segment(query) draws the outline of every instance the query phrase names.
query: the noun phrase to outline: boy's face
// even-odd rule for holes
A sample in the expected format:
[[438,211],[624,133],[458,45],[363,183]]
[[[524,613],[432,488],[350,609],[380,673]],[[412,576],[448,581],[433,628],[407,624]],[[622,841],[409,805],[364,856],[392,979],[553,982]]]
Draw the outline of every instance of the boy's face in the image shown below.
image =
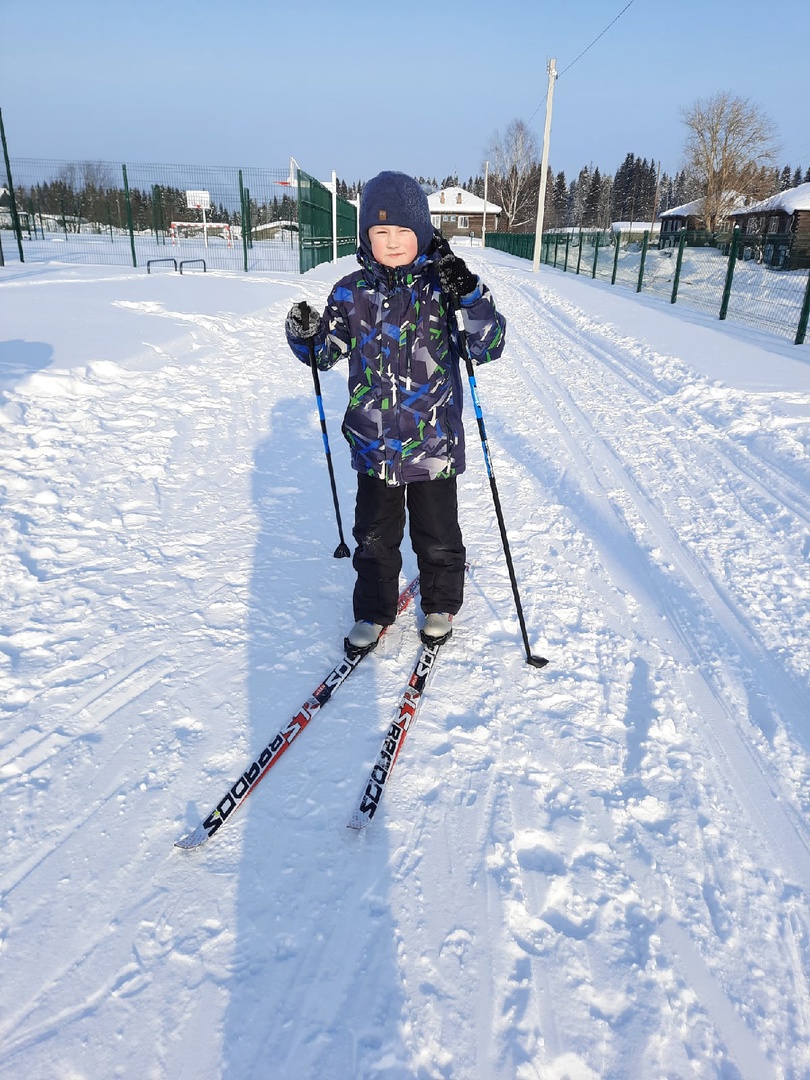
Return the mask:
[[372,254],[376,261],[385,266],[392,267],[407,266],[416,259],[418,252],[418,242],[415,232],[408,228],[398,226],[376,225],[370,227],[368,231]]

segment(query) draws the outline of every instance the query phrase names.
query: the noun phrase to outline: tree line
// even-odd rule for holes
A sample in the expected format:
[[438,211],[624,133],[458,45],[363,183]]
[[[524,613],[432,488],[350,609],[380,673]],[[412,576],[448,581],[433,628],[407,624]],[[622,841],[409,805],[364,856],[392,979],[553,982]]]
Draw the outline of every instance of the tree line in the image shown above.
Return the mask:
[[[122,185],[113,182],[104,163],[84,162],[62,166],[53,179],[26,185],[16,185],[15,195],[18,209],[29,218],[30,226],[73,233],[128,230],[130,213],[135,231],[168,232],[173,221],[203,221],[201,212],[187,207],[186,187],[155,184],[150,188],[130,187],[128,215],[127,195]],[[276,221],[297,221],[297,200],[286,192],[281,195],[259,200],[249,193],[250,224],[254,227]],[[242,212],[238,191],[233,197],[238,208],[227,204],[224,199],[214,200],[206,211],[206,221],[241,226]]]
[[[672,176],[653,160],[629,152],[613,175],[591,164],[582,167],[575,178],[548,168],[544,209],[544,228],[596,227],[606,229],[614,222],[651,223],[664,211],[700,199],[705,226],[713,231],[736,199],[742,197],[752,203],[810,180],[810,168],[776,164],[776,127],[758,106],[748,100],[723,91],[681,110],[681,118],[686,129],[682,167]],[[513,120],[502,134],[494,132],[483,154],[490,164],[488,198],[504,209],[499,227],[512,232],[535,231],[541,176],[540,152],[534,134],[522,120]],[[478,176],[468,182],[468,190],[483,197],[484,177]]]
[[[650,223],[663,211],[700,199],[707,229],[714,230],[733,200],[742,196],[753,202],[810,180],[810,169],[776,164],[775,126],[751,101],[723,92],[681,110],[686,131],[681,168],[672,176],[661,168],[661,162],[629,152],[613,174],[588,163],[572,178],[548,168],[543,222],[547,229],[579,227],[608,228],[613,222]],[[103,162],[63,166],[52,180],[17,188],[19,209],[34,217],[55,219],[66,231],[128,227],[126,196],[121,186],[112,180]],[[531,232],[535,229],[542,168],[537,138],[524,121],[512,120],[502,135],[495,131],[483,153],[489,165],[487,199],[503,208],[498,228],[513,232]],[[199,212],[187,209],[185,188],[154,184],[151,189],[131,188],[129,194],[133,226],[138,230],[167,230],[172,221],[201,219]],[[297,220],[297,204],[293,193],[260,200],[249,196],[251,225]],[[416,177],[427,192],[458,185],[482,198],[486,181],[482,172],[460,183],[458,175]],[[241,225],[242,211],[237,195],[215,202],[205,216],[210,221]],[[351,201],[362,195],[363,181],[337,180],[337,194]]]

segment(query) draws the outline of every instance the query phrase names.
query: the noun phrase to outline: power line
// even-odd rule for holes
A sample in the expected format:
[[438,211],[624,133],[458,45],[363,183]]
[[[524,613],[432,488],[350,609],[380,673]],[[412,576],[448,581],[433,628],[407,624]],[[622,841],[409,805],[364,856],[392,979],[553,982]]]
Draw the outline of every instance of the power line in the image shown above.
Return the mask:
[[622,10],[588,46],[564,69],[560,72],[560,76],[564,74],[585,55],[618,20],[631,5],[635,0],[630,0]]
[[[630,0],[625,6],[614,18],[597,36],[566,68],[559,72],[557,78],[563,75],[569,70],[594,46],[632,5],[635,0]],[[529,119],[529,124],[547,99],[548,95],[546,94]]]

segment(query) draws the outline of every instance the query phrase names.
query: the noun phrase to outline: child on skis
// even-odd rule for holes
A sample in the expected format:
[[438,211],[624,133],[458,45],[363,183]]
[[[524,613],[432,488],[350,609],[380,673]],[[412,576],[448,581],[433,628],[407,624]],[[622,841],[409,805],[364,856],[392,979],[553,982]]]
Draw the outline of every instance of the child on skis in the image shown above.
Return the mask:
[[353,598],[355,622],[344,643],[352,656],[374,649],[383,628],[395,620],[406,512],[419,571],[424,641],[435,642],[451,636],[453,618],[463,603],[465,550],[458,519],[456,479],[465,467],[459,346],[454,311],[460,309],[472,360],[479,364],[498,358],[505,343],[505,319],[497,312],[491,293],[432,227],[426,195],[416,181],[403,173],[386,171],[371,179],[363,189],[360,207],[358,269],[336,283],[321,317],[304,302],[294,303],[286,319],[286,333],[292,351],[303,362],[309,364],[312,343],[318,368],[325,371],[347,357],[349,401],[343,424],[357,478],[353,565],[357,575]]

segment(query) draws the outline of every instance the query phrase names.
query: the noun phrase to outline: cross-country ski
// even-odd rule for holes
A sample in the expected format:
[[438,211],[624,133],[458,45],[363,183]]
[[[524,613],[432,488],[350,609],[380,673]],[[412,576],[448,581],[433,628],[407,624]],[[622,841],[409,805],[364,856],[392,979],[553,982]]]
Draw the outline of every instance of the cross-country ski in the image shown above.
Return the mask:
[[[368,653],[346,653],[288,722],[271,738],[254,759],[249,762],[235,782],[231,784],[213,808],[193,830],[176,841],[175,846],[186,849],[198,848],[219,830],[243,804],[246,799],[316,715],[326,704]],[[403,612],[418,593],[420,579],[416,578],[400,593],[397,604],[397,616]]]
[[374,817],[408,734],[413,727],[440,650],[445,643],[443,639],[434,644],[424,643],[421,647],[408,682],[400,698],[396,715],[389,726],[359,803],[350,818],[349,827],[358,831],[364,829]]

